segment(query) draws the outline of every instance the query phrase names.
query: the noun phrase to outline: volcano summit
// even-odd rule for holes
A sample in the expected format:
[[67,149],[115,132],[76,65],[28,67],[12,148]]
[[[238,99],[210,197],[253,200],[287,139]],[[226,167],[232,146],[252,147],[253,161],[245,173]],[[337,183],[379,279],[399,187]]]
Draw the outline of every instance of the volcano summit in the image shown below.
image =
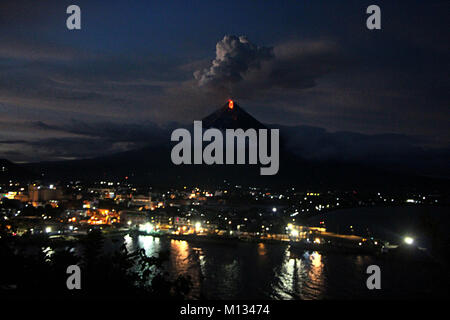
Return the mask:
[[[248,149],[248,164],[257,164],[268,165],[268,167],[263,167],[259,170],[261,175],[276,175],[279,169],[279,129],[270,129],[270,144],[268,141],[268,132],[269,130],[237,105],[233,100],[229,100],[227,104],[217,111],[206,118],[202,121],[194,121],[193,138],[193,142],[194,164],[205,164],[210,165],[215,164],[226,165],[241,164],[246,164],[246,155]],[[173,148],[171,154],[172,161],[175,165],[186,164],[192,164],[192,157],[191,155],[192,143],[191,133],[187,129],[181,128],[172,131],[171,140],[179,142]],[[203,121],[208,128],[204,133],[203,131]],[[209,143],[203,150],[203,142],[209,142]],[[268,152],[269,145],[271,147],[270,156]],[[224,146],[224,133],[225,131],[225,149]],[[235,153],[238,157],[235,163]],[[224,150],[225,152],[225,162],[224,159]]]
[[228,102],[219,109],[203,119],[203,127],[207,128],[228,129],[267,129],[267,127],[261,123],[243,109],[234,101],[230,99]]

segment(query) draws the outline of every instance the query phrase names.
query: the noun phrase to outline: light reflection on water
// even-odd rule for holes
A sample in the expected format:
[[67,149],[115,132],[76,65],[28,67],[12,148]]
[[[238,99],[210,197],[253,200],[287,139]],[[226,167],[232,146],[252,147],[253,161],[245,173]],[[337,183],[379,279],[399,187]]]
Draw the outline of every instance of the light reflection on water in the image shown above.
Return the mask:
[[[170,250],[168,269],[174,278],[179,275],[189,275],[193,284],[193,291],[191,297],[198,298],[202,296],[217,298],[253,298],[257,296],[246,296],[246,290],[253,290],[258,297],[262,295],[268,298],[283,299],[311,299],[320,298],[323,294],[323,269],[322,256],[317,252],[294,259],[290,258],[288,247],[282,245],[279,257],[270,255],[271,251],[267,244],[247,244],[233,248],[225,246],[203,245],[193,245],[181,240],[169,240],[151,236],[139,236],[135,238],[126,235],[123,239],[128,250],[133,251],[139,248],[143,248],[148,256],[154,256],[165,250]],[[281,258],[278,262],[277,258]]]
[[305,281],[306,286],[305,295],[301,298],[309,298],[319,299],[323,297],[324,291],[324,275],[323,271],[324,265],[322,261],[322,255],[317,252],[313,252],[309,257],[309,261],[310,263],[308,269],[308,277],[309,281]]
[[[365,283],[367,276],[365,270],[369,264],[379,264],[383,270],[384,294],[400,297],[407,291],[419,295],[425,290],[431,290],[430,283],[433,272],[424,272],[422,265],[418,271],[412,266],[406,269],[390,261],[377,260],[373,257],[365,256],[334,254],[322,254],[318,252],[298,252],[292,256],[289,245],[243,243],[233,246],[225,244],[214,244],[208,243],[194,244],[184,241],[148,236],[131,237],[126,235],[122,240],[130,252],[142,247],[149,256],[154,256],[163,251],[170,251],[170,257],[166,265],[173,279],[180,275],[190,275],[193,285],[193,289],[189,298],[228,299],[309,299],[336,298],[340,299],[370,297]],[[422,276],[420,287],[410,280],[416,280]],[[408,287],[397,287],[401,277],[401,284]],[[391,289],[387,286],[392,283]]]
[[138,238],[138,241],[140,248],[144,249],[147,254],[152,254],[160,251],[161,246],[160,245],[160,239],[157,237],[147,236],[143,236]]
[[267,251],[265,246],[264,243],[258,243],[258,254],[261,256],[263,256],[267,254]]
[[189,269],[190,265],[191,265],[189,260],[190,256],[190,248],[188,242],[184,241],[176,240],[171,240],[170,243],[171,255],[172,259],[171,260],[174,270],[177,274],[181,274],[186,273]]
[[316,252],[311,253],[306,252],[300,257],[291,257],[289,248],[285,248],[284,257],[281,267],[277,271],[274,276],[275,281],[272,287],[273,291],[271,297],[275,299],[318,299],[322,298],[325,292],[324,279],[322,256],[320,253]]

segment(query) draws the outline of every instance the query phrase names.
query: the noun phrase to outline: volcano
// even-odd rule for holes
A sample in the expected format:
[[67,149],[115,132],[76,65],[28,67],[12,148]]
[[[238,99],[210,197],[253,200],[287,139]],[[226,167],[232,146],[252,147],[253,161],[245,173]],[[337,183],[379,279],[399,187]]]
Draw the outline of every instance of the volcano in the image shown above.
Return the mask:
[[251,128],[256,129],[266,129],[268,128],[253,117],[243,109],[233,100],[229,100],[228,102],[219,109],[203,119],[202,124],[204,128],[231,129],[236,129],[240,128],[246,130]]

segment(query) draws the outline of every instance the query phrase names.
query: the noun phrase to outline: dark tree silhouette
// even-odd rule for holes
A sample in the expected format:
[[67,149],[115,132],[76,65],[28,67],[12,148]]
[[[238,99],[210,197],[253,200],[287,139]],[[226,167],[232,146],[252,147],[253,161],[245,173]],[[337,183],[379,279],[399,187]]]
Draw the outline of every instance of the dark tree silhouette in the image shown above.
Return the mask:
[[[56,246],[30,254],[26,254],[22,251],[17,252],[13,251],[13,240],[6,237],[0,238],[0,258],[2,262],[0,266],[0,294],[9,297],[17,296],[69,298],[129,298],[133,297],[151,299],[184,299],[190,292],[192,284],[188,276],[179,275],[174,281],[164,269],[164,262],[169,258],[169,252],[164,252],[157,256],[148,257],[142,248],[134,252],[129,252],[124,244],[117,250],[111,253],[104,253],[104,237],[100,230],[94,230],[84,237],[79,243],[81,247],[81,254],[77,255],[73,247],[60,248]],[[77,264],[81,269],[81,290],[68,290],[66,286],[67,274],[67,266]]]

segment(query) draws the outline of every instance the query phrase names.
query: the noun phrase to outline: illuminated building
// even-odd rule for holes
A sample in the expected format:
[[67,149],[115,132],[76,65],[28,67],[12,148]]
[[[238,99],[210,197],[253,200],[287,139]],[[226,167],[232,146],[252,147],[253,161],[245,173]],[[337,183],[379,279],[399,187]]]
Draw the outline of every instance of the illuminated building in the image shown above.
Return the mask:
[[137,206],[144,206],[150,208],[152,205],[152,198],[150,194],[148,195],[133,195],[131,200],[130,205]]
[[88,224],[95,225],[108,225],[121,222],[120,221],[120,215],[115,210],[101,209],[98,209],[94,210],[89,210],[88,213],[89,218],[87,222]]
[[150,219],[147,214],[140,211],[130,210],[122,210],[124,211],[120,211],[120,214],[121,222],[127,225],[132,226],[141,225],[150,222]]
[[63,193],[61,189],[52,185],[48,187],[46,186],[33,184],[28,186],[29,201],[34,202],[42,202],[52,200],[61,200],[63,197]]

